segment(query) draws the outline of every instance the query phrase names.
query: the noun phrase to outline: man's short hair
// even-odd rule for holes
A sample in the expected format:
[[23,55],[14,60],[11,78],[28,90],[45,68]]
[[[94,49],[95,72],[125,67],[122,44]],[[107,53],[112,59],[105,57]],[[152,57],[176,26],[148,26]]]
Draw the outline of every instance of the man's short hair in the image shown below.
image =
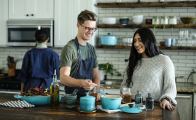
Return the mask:
[[79,24],[83,25],[82,24],[86,21],[88,20],[92,21],[96,21],[97,19],[97,15],[94,13],[88,10],[85,10],[83,11],[79,14],[77,19]]

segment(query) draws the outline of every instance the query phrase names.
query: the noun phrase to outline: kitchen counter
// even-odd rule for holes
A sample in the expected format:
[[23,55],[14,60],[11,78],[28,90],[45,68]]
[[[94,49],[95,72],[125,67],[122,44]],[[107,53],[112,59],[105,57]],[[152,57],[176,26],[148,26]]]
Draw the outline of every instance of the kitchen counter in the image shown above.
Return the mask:
[[[96,113],[90,114],[81,113],[77,111],[77,107],[79,107],[79,101],[76,102],[76,108],[69,109],[65,107],[66,105],[63,98],[62,98],[59,109],[51,109],[49,105],[38,105],[33,108],[22,108],[24,109],[16,108],[12,108],[8,107],[0,106],[0,119],[48,119],[66,119],[71,120],[69,119],[76,120],[80,119],[85,120],[104,120],[113,119],[111,120],[120,119],[138,119],[142,120],[147,119],[166,120],[180,120],[179,114],[178,111],[178,107],[176,106],[174,111],[164,110],[160,109],[159,103],[155,103],[154,111],[147,111],[143,110],[142,113],[136,114],[130,114],[121,112],[115,113],[108,113],[98,110],[97,109]],[[0,102],[14,101],[18,100],[12,96],[14,95],[12,94],[0,93],[1,99],[0,97]],[[101,104],[101,102],[96,102],[96,105]]]
[[[196,93],[196,85],[195,85],[191,83],[184,82],[182,83],[176,83],[177,92],[185,92],[192,93]],[[107,89],[111,88],[114,89],[119,89],[120,87],[120,85],[110,85],[106,84],[108,85],[104,84],[101,84],[101,87]],[[118,82],[120,82],[119,80]]]

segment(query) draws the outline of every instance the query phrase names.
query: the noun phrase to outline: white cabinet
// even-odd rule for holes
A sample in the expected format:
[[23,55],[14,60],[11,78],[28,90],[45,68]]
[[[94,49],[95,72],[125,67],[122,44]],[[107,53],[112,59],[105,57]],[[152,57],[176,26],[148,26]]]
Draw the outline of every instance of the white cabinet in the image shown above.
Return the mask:
[[0,46],[6,46],[7,36],[6,26],[6,22],[8,19],[8,1],[6,0],[0,0],[0,30],[1,36],[0,34],[0,39],[1,43],[0,41]]
[[[97,3],[97,0],[55,0],[54,15],[54,46],[57,47],[62,47],[66,44],[72,39],[74,39],[77,35],[78,30],[77,27],[77,17],[80,12],[86,10],[84,9],[89,10],[93,12],[98,15],[98,9],[93,5]],[[97,36],[98,35],[98,31],[96,31],[91,39],[91,40],[88,41],[90,44],[95,45]]]
[[193,98],[191,94],[177,94],[176,99],[179,113],[181,120],[192,120],[192,113],[193,105],[192,100]]
[[54,5],[53,0],[9,0],[9,19],[46,19],[48,18],[53,19],[53,7]]

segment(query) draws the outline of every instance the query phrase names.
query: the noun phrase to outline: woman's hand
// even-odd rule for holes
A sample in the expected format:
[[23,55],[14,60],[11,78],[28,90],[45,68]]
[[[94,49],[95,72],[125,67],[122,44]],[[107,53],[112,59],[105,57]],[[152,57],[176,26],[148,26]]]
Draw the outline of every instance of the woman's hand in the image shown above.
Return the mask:
[[175,110],[175,107],[171,104],[170,104],[168,100],[164,99],[160,104],[160,107],[163,109],[165,109],[166,106],[169,110]]

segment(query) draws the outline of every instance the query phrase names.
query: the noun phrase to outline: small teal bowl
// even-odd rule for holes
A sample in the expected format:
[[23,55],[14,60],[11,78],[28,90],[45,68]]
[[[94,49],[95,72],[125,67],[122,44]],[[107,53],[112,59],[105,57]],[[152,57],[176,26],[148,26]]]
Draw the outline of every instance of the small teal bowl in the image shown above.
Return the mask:
[[[51,102],[50,98],[51,100],[50,96],[25,96],[25,97],[17,95],[14,95],[14,97],[19,99],[20,100],[24,100],[31,104],[36,105],[45,105],[50,104],[50,100]],[[61,100],[62,95],[59,95],[59,103]]]
[[128,24],[129,20],[129,18],[120,18],[119,20],[122,25],[124,25]]

